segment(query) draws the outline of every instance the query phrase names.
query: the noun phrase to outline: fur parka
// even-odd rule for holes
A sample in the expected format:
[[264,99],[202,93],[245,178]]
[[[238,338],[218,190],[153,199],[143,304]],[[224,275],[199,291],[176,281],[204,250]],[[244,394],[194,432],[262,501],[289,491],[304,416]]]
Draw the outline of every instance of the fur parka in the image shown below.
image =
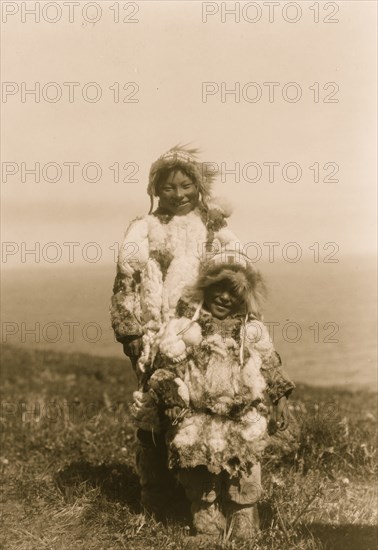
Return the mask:
[[201,261],[206,260],[210,249],[217,253],[225,248],[236,250],[240,245],[237,238],[227,226],[226,216],[221,209],[215,207],[205,210],[196,208],[185,216],[173,216],[162,213],[158,210],[151,214],[134,220],[126,231],[119,255],[111,305],[111,321],[117,340],[123,343],[128,342],[136,337],[143,337],[143,350],[138,365],[142,372],[151,361],[153,341],[161,326],[174,316],[177,303],[185,287],[194,284],[197,278]]
[[178,423],[167,430],[169,464],[171,468],[193,468],[202,464],[215,473],[225,470],[231,475],[249,471],[260,459],[267,442],[267,405],[290,393],[294,386],[281,368],[279,357],[275,351],[265,326],[252,315],[245,316],[235,315],[222,321],[216,319],[202,308],[198,320],[193,322],[193,312],[198,305],[186,304],[181,300],[177,308],[187,315],[170,320],[160,338],[156,369],[149,381],[150,392],[160,407],[167,408],[178,406],[183,409],[183,414]]

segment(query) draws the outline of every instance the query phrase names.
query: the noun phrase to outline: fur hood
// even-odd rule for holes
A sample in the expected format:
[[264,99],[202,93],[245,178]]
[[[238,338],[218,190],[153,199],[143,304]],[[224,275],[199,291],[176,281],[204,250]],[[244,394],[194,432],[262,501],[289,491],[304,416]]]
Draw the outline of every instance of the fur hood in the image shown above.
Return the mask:
[[196,148],[189,148],[185,146],[176,145],[158,158],[152,165],[150,169],[147,193],[149,194],[151,203],[150,212],[153,210],[154,198],[158,196],[158,187],[159,179],[162,173],[172,169],[184,172],[193,182],[199,191],[201,207],[206,211],[208,207],[208,203],[211,197],[211,189],[216,176],[216,172],[212,170],[211,171],[206,168],[206,163],[201,162],[198,157],[200,151]]
[[236,254],[233,250],[233,257],[239,261],[224,262],[226,254],[222,253],[214,257],[201,267],[196,285],[192,289],[188,289],[186,294],[185,299],[195,301],[199,303],[204,300],[204,291],[210,286],[225,280],[229,281],[234,292],[242,301],[245,306],[246,313],[251,313],[259,319],[261,315],[262,304],[266,297],[267,292],[265,283],[261,274],[246,258],[243,254]]
[[198,159],[199,150],[195,148],[190,149],[185,146],[176,145],[158,158],[152,165],[150,169],[148,186],[147,191],[150,196],[157,196],[157,189],[156,185],[159,174],[163,169],[182,169],[193,181],[199,190],[204,200],[210,197],[211,191],[211,186],[215,177],[215,171],[206,171],[205,164]]

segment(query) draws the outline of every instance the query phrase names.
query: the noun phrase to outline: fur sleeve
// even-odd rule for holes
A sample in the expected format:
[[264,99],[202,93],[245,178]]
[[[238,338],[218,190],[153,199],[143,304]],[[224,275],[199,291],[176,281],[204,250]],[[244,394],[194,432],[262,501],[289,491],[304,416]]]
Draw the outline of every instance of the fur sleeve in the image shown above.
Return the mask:
[[275,350],[268,331],[265,325],[261,321],[254,320],[246,324],[246,344],[248,348],[252,348],[259,353],[262,361],[261,372],[265,379],[267,387],[267,392],[272,403],[276,403],[281,397],[290,395],[295,386],[282,367],[280,357]]
[[270,357],[268,361],[263,362],[261,369],[262,374],[265,378],[267,385],[267,392],[271,401],[275,404],[283,396],[289,397],[295,386],[281,366],[281,359],[278,353],[274,351],[274,352]]
[[147,261],[149,253],[148,238],[148,226],[145,218],[136,218],[129,226],[125,234],[119,253],[117,268],[117,273],[114,284],[110,310],[112,325],[117,341],[125,343],[143,335],[141,320],[140,287],[140,270]]
[[131,223],[126,231],[119,253],[118,260],[118,272],[130,275],[135,271],[141,270],[147,262],[149,258],[148,224],[146,218],[137,218],[131,222]]
[[140,318],[140,280],[138,280],[138,274],[132,275],[127,275],[118,271],[115,279],[111,301],[110,310],[111,322],[117,341],[122,343],[126,343],[134,339],[143,335],[142,325]]

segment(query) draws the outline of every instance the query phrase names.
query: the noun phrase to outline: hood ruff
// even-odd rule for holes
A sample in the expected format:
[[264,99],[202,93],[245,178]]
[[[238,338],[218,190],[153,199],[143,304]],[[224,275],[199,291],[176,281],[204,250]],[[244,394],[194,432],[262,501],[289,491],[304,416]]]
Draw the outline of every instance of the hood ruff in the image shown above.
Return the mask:
[[203,302],[205,289],[210,286],[227,279],[231,284],[233,290],[246,306],[246,313],[251,313],[259,319],[262,317],[261,310],[262,305],[266,297],[267,292],[265,283],[259,271],[249,264],[244,267],[238,263],[216,263],[210,261],[202,267],[196,285],[187,291],[185,298],[188,301]]

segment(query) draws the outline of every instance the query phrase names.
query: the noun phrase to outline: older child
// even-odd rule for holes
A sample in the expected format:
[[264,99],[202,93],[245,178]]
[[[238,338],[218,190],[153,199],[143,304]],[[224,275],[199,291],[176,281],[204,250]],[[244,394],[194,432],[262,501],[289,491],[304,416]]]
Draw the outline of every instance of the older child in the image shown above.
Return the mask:
[[260,458],[267,441],[266,405],[270,402],[274,404],[281,429],[286,429],[288,420],[286,400],[294,386],[281,369],[280,360],[271,343],[267,329],[260,320],[259,301],[265,287],[260,276],[240,255],[238,262],[226,265],[219,256],[204,268],[192,295],[180,301],[177,307],[178,316],[170,321],[160,335],[160,353],[155,364],[158,368],[149,380],[150,392],[172,423],[167,433],[169,467],[175,471],[190,501],[194,527],[198,533],[217,536],[228,526],[236,539],[248,539],[259,529],[256,503],[261,495]]
[[[214,174],[207,174],[197,156],[197,150],[183,147],[174,147],[152,164],[149,177],[148,192],[151,202],[150,213],[133,221],[126,232],[120,251],[112,297],[111,318],[116,338],[123,346],[125,354],[129,356],[137,377],[141,400],[148,403],[148,394],[143,393],[150,374],[155,349],[154,340],[163,323],[174,316],[177,303],[184,287],[195,282],[204,250],[218,249],[223,246],[234,246],[238,240],[227,227],[226,218],[228,214],[224,209],[211,205],[211,185]],[[144,506],[151,512],[159,512],[162,507],[163,494],[169,497],[164,438],[157,436],[153,438],[150,429],[138,429],[138,445],[136,461],[142,489],[141,499]],[[159,206],[153,210],[154,196],[159,199]]]

